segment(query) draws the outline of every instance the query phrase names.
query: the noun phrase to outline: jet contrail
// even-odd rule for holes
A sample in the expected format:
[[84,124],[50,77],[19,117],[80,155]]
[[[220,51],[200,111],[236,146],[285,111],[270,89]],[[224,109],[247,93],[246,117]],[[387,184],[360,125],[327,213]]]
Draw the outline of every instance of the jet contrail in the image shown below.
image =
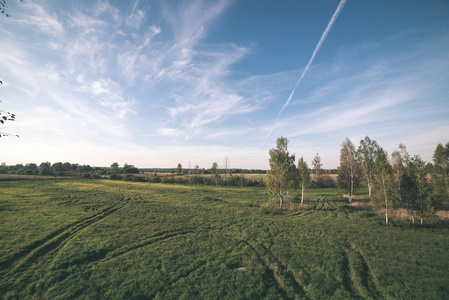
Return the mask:
[[[290,102],[298,86],[304,77],[319,50],[324,42],[326,38],[337,18],[344,6],[346,2],[346,0],[341,0],[337,8],[328,24],[319,41],[311,57],[301,75],[286,102],[280,111],[277,117],[275,122],[278,120],[282,112],[283,112]],[[269,132],[266,138],[267,139],[271,133],[273,129],[273,127],[272,127]]]

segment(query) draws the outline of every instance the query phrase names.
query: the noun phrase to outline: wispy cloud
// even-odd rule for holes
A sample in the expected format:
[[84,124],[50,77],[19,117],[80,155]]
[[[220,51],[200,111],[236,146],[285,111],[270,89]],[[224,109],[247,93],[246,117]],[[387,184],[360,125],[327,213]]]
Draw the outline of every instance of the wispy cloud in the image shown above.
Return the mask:
[[38,4],[31,1],[27,1],[23,3],[24,7],[27,12],[26,14],[19,14],[19,16],[13,19],[14,24],[15,23],[26,25],[36,29],[41,32],[49,35],[55,37],[61,37],[64,32],[63,26],[56,13],[50,13],[42,6]]
[[153,73],[146,76],[148,82],[155,82],[169,84],[174,84],[172,91],[164,101],[174,126],[181,128],[183,132],[200,128],[214,122],[219,122],[229,117],[254,111],[258,107],[249,99],[236,92],[234,88],[226,79],[229,75],[231,65],[244,57],[249,52],[248,48],[232,44],[224,45],[209,45],[201,43],[207,32],[206,28],[228,7],[228,1],[209,2],[203,1],[194,1],[180,4],[176,9],[166,7],[164,16],[170,25],[174,37],[173,42],[164,53],[159,53],[156,64],[152,64]]
[[179,129],[173,128],[162,128],[162,127],[157,129],[159,135],[165,136],[169,136],[174,137],[181,135],[182,133]]

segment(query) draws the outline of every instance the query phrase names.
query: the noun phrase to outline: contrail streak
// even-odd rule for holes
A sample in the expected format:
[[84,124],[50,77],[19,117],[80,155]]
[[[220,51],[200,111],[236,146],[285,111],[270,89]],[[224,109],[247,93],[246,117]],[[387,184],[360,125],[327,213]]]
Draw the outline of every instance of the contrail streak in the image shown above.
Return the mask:
[[[286,102],[280,111],[277,117],[275,122],[278,120],[282,112],[283,112],[290,102],[297,88],[304,77],[309,68],[318,52],[324,42],[326,38],[337,18],[344,6],[346,2],[346,0],[341,0],[337,8],[328,24],[319,41],[312,55],[302,73]],[[273,129],[273,127],[272,127],[269,132],[266,138],[267,139],[271,133]]]

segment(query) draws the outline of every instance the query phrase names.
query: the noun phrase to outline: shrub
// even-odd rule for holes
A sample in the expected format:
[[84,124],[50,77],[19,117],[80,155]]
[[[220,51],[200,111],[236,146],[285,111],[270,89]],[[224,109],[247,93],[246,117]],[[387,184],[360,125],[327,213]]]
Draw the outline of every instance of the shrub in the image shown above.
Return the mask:
[[127,174],[123,179],[126,181],[133,181],[135,176],[130,174]]
[[108,177],[112,180],[121,180],[122,178],[122,176],[117,174],[113,174]]
[[132,180],[134,182],[145,182],[147,181],[144,177],[138,176],[134,176]]
[[174,183],[174,178],[170,176],[166,176],[161,179],[161,183]]
[[196,175],[192,177],[191,180],[191,184],[197,185],[201,185],[204,184],[203,177]]

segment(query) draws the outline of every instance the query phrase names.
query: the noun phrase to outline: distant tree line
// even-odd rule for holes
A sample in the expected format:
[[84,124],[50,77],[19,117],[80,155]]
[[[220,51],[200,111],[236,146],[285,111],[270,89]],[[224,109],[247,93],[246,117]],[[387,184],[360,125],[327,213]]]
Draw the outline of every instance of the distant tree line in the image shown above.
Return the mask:
[[112,167],[111,168],[99,167],[92,167],[89,165],[84,165],[74,164],[67,162],[64,163],[60,162],[53,163],[47,162],[43,162],[40,164],[30,163],[25,165],[19,164],[8,166],[5,164],[0,165],[0,174],[32,175],[65,177],[82,178],[91,178],[93,179],[100,178],[118,173],[133,174],[139,173],[139,170],[132,165],[125,164],[123,168],[119,168],[118,164],[116,169]]
[[125,180],[142,181],[140,182],[147,181],[151,183],[181,184],[201,185],[222,186],[245,187],[264,187],[265,183],[262,177],[254,178],[248,178],[244,176],[240,175],[234,175],[226,177],[220,175],[218,176],[212,176],[192,175],[190,176],[151,176],[146,178],[139,175],[140,179],[134,178],[124,178]]
[[[263,174],[267,171],[261,170],[222,169],[218,168],[217,162],[214,162],[210,169],[201,169],[197,166],[185,170],[179,162],[176,168],[142,169],[139,175],[125,174],[121,174],[115,173],[110,175],[110,179],[117,180],[122,180],[140,182],[175,184],[208,185],[217,186],[236,186],[245,187],[252,186],[261,187],[265,186],[264,180],[261,176],[257,178],[247,178],[242,174]],[[115,169],[119,166],[115,163],[111,166],[111,170]],[[242,171],[238,174],[233,174],[237,170]]]
[[[86,165],[73,164],[68,162],[63,163],[61,162],[52,163],[48,162],[44,162],[39,165],[35,163],[10,165],[8,167],[4,162],[0,167],[0,174],[4,174],[34,176],[41,176],[67,178],[74,178],[91,179],[108,178],[112,180],[121,180],[138,182],[165,183],[223,186],[239,186],[243,187],[252,186],[265,186],[264,182],[262,177],[254,178],[247,178],[242,174],[263,174],[267,171],[261,170],[230,169],[224,172],[224,169],[218,169],[218,165],[214,163],[211,169],[193,169],[190,173],[186,170],[179,164],[178,168],[144,169],[139,169],[133,165],[125,163],[122,167],[116,162],[109,167],[93,167]],[[160,176],[160,173],[169,173],[173,175]],[[234,175],[233,172],[240,172]]]
[[[245,169],[233,168],[231,169],[217,168],[217,171],[221,174],[225,174],[230,172],[233,174],[266,174],[267,170],[257,169]],[[182,171],[182,175],[192,174],[201,175],[205,175],[212,174],[211,169],[201,168],[198,165],[190,169],[190,173],[188,168],[182,168],[181,164]],[[177,174],[177,168],[139,168],[139,171],[145,173],[172,173]]]
[[0,174],[32,175],[49,176],[67,177],[84,178],[99,178],[103,175],[105,175],[109,172],[106,168],[92,167],[89,165],[83,165],[57,162],[52,164],[49,162],[44,162],[38,165],[34,163],[30,163],[25,165],[21,164],[17,164],[12,166],[7,166],[3,163],[0,167]]

